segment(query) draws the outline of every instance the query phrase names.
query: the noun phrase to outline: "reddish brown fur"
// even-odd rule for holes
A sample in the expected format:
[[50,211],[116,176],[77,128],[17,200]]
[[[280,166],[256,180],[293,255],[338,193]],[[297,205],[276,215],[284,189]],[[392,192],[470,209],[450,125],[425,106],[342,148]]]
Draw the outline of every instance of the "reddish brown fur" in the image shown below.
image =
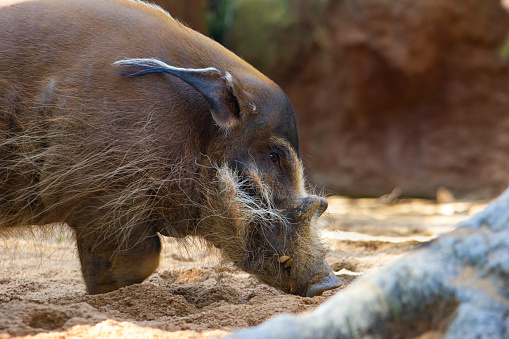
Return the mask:
[[[310,200],[311,214],[302,213],[302,220],[288,220],[286,216],[302,207],[299,202],[305,195],[295,119],[288,100],[280,88],[252,67],[218,44],[180,24],[159,8],[141,2],[121,0],[0,1],[0,191],[0,227],[65,222],[75,231],[85,282],[90,293],[101,293],[144,280],[157,266],[160,249],[159,234],[177,237],[200,235],[219,248],[240,267],[285,290],[301,294],[330,270],[323,261],[324,254],[313,228],[319,203],[316,196]],[[216,68],[226,78],[232,76],[231,97],[235,97],[240,113],[226,112],[226,124],[212,116],[204,96],[177,77],[167,74],[150,74],[135,78],[124,78],[113,64],[120,59],[156,58],[172,66],[184,68]],[[277,257],[284,254],[294,256],[297,267],[285,278]],[[268,159],[271,152],[278,152],[281,158],[277,166]]]

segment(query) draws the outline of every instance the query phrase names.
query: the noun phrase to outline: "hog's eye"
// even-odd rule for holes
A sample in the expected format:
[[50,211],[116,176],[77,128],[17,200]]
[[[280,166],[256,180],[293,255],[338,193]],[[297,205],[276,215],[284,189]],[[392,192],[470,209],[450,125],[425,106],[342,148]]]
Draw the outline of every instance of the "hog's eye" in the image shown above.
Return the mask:
[[270,153],[269,156],[270,159],[274,164],[278,165],[279,169],[281,170],[280,158],[279,154],[274,152],[275,153]]
[[280,160],[279,159],[279,154],[275,153],[271,153],[270,155],[269,153],[269,156],[272,162],[276,164],[279,164]]

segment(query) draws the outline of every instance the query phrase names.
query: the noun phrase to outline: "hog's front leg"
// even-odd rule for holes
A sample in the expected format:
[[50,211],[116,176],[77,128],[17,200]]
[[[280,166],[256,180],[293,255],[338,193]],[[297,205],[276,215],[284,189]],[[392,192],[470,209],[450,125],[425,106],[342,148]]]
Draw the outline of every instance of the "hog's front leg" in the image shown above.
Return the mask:
[[156,270],[159,264],[161,245],[159,237],[155,232],[149,235],[145,234],[142,236],[132,236],[119,246],[114,242],[105,242],[97,233],[85,234],[85,232],[77,232],[77,247],[83,275],[88,293],[93,294],[97,294],[109,292],[136,283],[140,283]]

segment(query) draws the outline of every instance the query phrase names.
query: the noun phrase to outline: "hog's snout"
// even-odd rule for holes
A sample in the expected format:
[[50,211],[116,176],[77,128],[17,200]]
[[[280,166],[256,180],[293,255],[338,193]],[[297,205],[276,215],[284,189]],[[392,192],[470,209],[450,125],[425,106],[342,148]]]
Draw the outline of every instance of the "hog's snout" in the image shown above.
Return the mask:
[[316,282],[307,287],[305,294],[306,297],[312,297],[320,295],[325,291],[339,287],[341,285],[341,281],[337,278],[328,265],[326,263],[326,274],[320,279]]
[[[290,290],[293,293],[308,297],[320,295],[327,290],[339,287],[341,284],[340,280],[335,276],[330,267],[324,260],[324,255],[319,253],[321,246],[316,239],[316,234],[311,230],[315,221],[325,212],[328,206],[328,202],[325,198],[311,195],[304,198],[298,199],[294,201],[294,205],[289,209],[286,216],[301,229],[300,237],[304,237],[299,241],[300,247],[308,245],[308,251],[298,247],[296,253],[297,257],[291,258],[288,256],[281,256],[278,261],[283,265],[284,269],[295,268],[292,272],[294,281]],[[305,232],[306,228],[309,232]]]

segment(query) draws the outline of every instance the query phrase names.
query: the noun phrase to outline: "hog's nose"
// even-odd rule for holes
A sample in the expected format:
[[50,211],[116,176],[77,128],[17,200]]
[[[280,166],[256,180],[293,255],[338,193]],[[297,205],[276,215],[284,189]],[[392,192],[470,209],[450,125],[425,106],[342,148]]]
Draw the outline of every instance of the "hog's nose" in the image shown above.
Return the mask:
[[328,274],[317,282],[311,285],[307,288],[305,296],[308,297],[312,297],[320,295],[324,292],[328,290],[336,288],[341,286],[341,281],[335,276],[330,268]]

